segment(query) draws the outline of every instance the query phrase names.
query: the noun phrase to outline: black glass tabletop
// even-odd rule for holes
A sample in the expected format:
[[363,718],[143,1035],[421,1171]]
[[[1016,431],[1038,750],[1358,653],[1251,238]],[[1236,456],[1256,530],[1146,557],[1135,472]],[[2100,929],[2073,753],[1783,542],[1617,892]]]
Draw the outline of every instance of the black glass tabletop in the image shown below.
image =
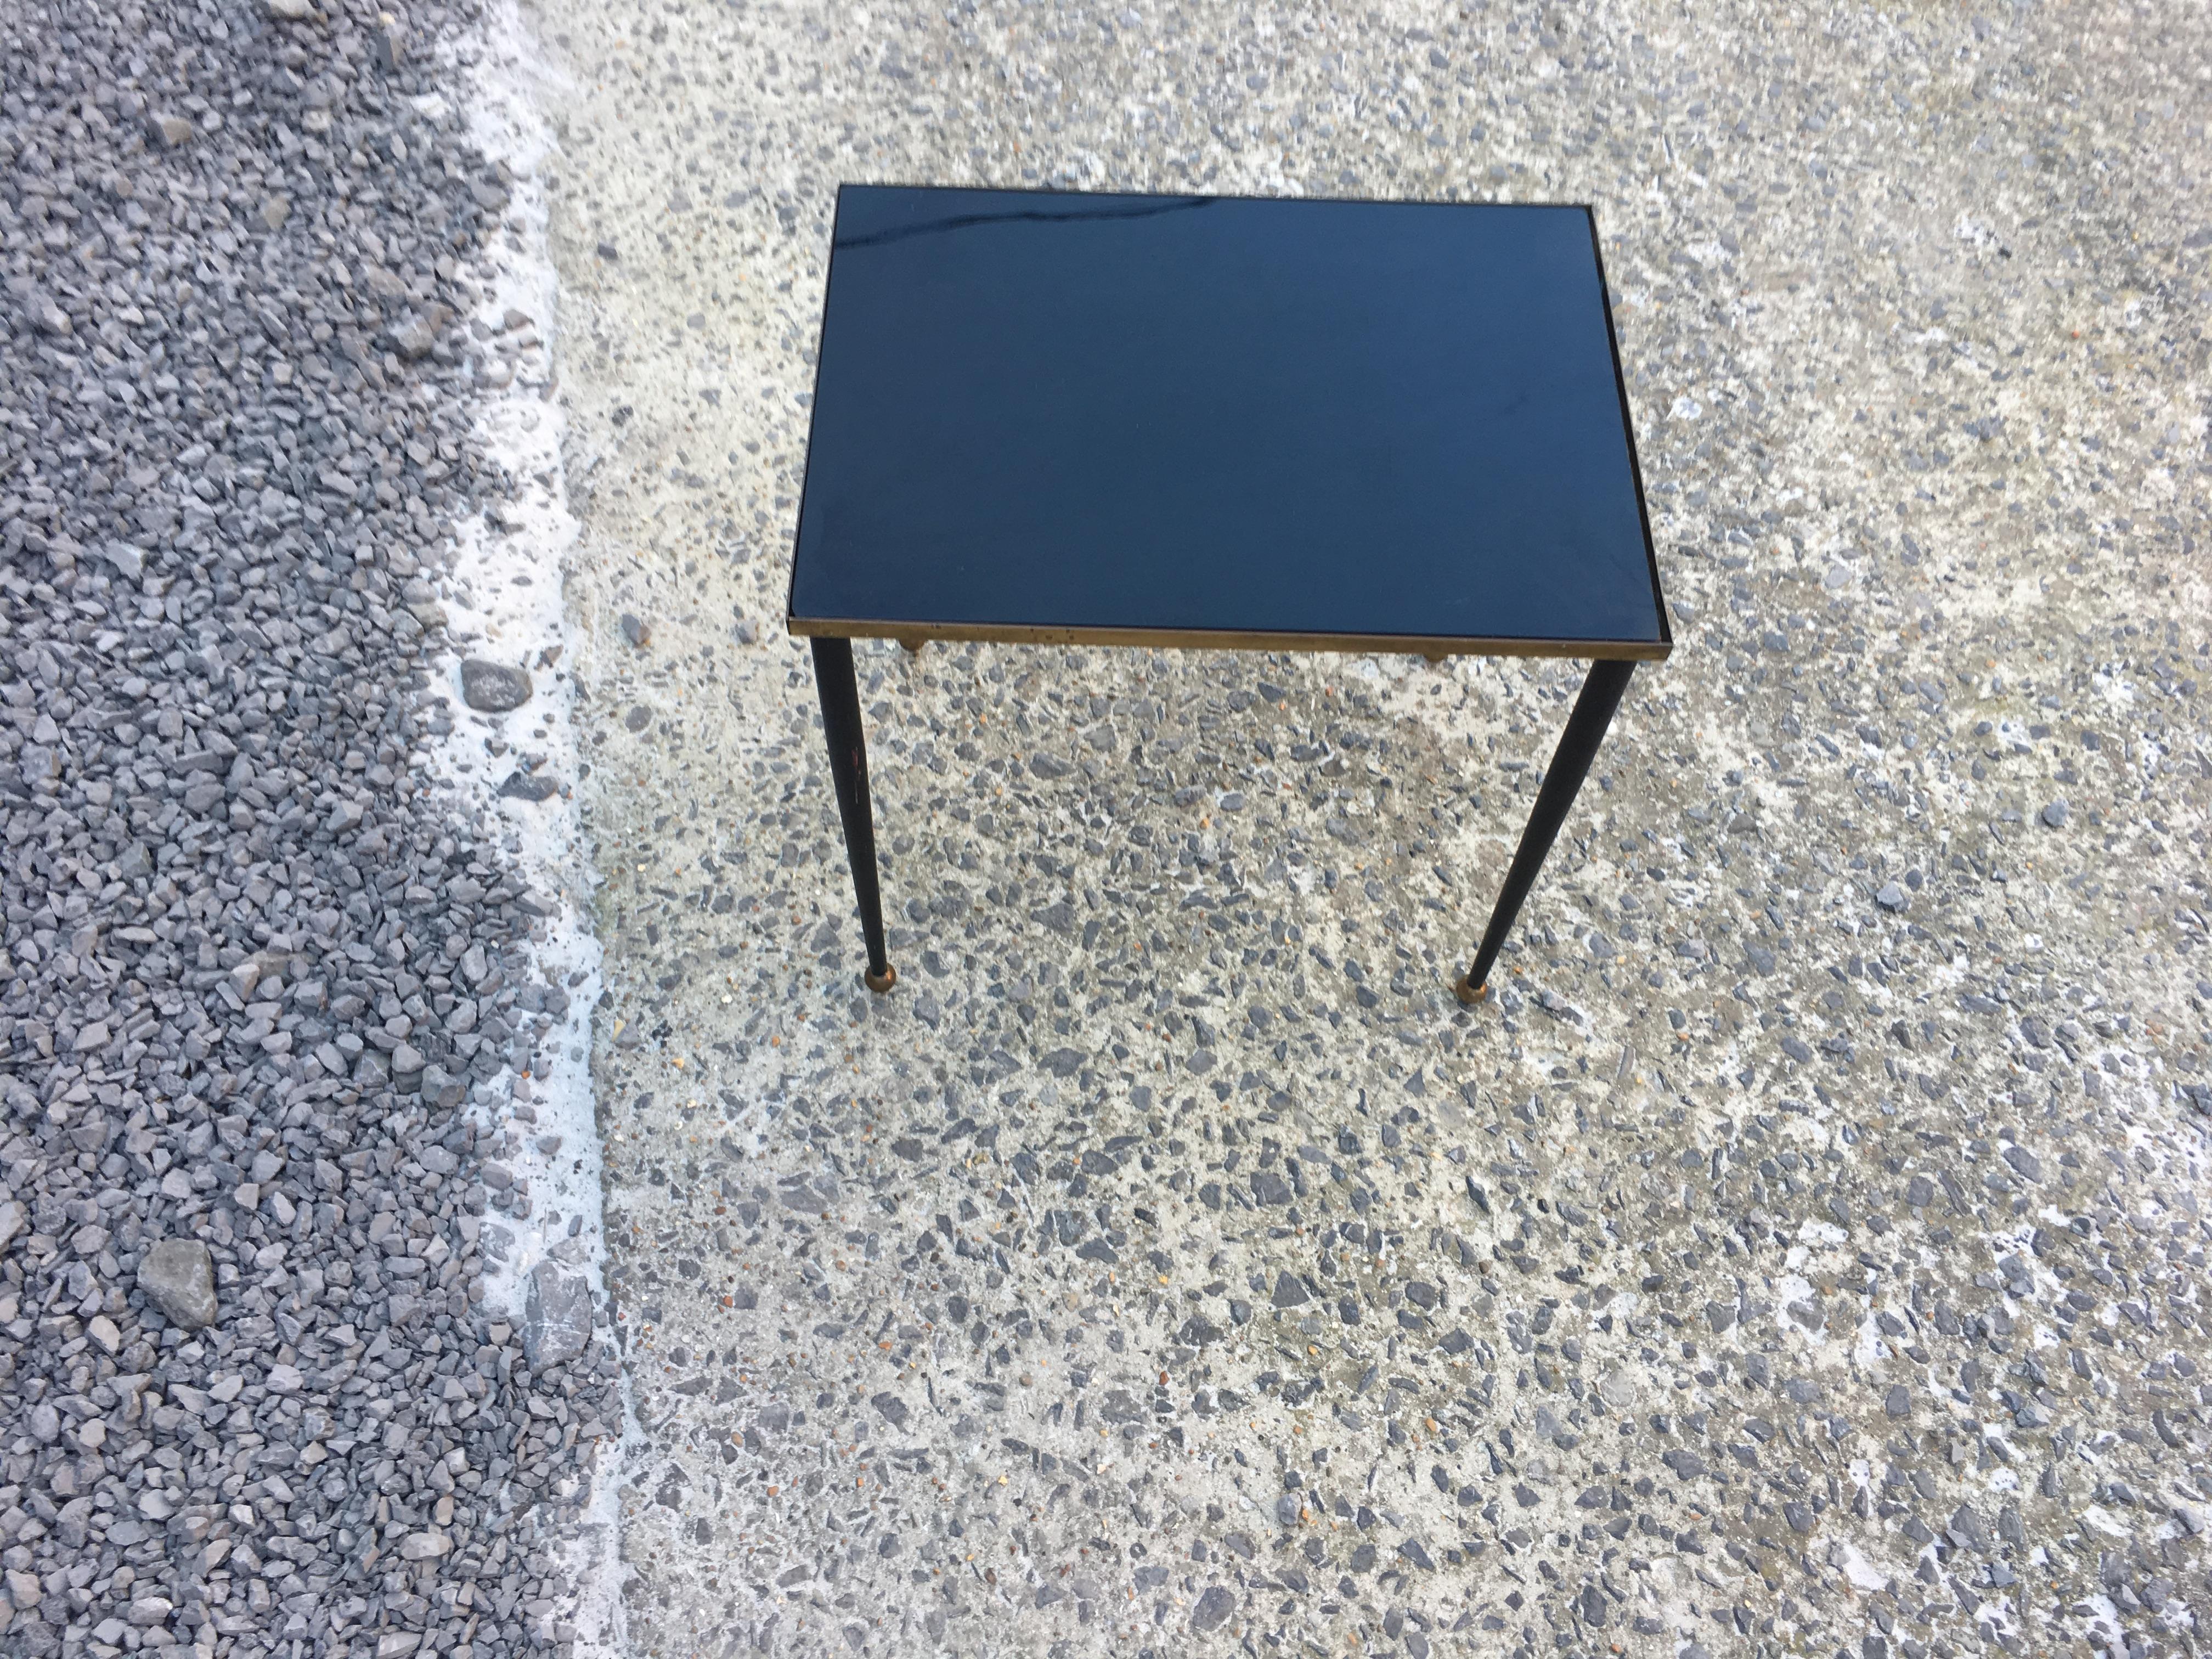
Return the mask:
[[1669,645],[1591,215],[1584,207],[1128,196],[847,185],[839,191],[789,606],[797,634],[1662,657]]

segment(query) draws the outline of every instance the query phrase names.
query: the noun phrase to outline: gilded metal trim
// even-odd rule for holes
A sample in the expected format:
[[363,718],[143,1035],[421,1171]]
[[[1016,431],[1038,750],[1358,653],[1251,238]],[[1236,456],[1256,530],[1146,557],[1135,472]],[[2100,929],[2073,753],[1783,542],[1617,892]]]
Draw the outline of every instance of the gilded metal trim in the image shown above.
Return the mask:
[[1057,627],[1007,624],[786,617],[787,631],[796,637],[836,637],[1042,645],[1087,645],[1209,650],[1238,650],[1452,656],[1558,658],[1641,661],[1663,661],[1672,651],[1672,639],[1648,641],[1451,637],[1406,635],[1329,634],[1233,629],[1184,629],[1128,627]]

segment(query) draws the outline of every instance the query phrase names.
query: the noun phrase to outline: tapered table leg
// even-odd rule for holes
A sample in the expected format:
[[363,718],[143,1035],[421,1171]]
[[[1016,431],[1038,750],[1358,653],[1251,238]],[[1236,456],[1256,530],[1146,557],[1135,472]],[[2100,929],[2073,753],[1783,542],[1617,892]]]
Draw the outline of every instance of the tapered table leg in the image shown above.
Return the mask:
[[888,962],[880,898],[864,732],[851,645],[848,639],[816,636],[811,641],[829,757],[865,939],[867,963],[863,981],[872,992],[885,993],[896,982],[896,973]]
[[1453,987],[1462,1003],[1473,1006],[1488,994],[1487,977],[1585,777],[1629,682],[1634,665],[1631,661],[1599,660],[1593,663],[1559,741],[1469,972]]

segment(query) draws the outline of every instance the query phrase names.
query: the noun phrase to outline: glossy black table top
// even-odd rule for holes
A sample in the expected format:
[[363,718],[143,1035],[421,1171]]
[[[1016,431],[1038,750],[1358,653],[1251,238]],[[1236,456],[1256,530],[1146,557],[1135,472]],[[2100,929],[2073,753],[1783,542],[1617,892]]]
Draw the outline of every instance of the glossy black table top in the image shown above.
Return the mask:
[[847,185],[839,193],[788,613],[796,634],[1661,657],[1670,648],[1589,211],[1581,207],[1155,197]]

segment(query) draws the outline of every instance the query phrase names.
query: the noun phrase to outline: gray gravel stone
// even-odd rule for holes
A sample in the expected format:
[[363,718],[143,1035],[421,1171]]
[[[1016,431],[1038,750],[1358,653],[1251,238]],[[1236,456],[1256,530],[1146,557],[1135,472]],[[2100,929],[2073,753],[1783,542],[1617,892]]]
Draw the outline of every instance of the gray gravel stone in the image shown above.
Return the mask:
[[391,336],[394,349],[405,361],[418,362],[435,349],[447,326],[452,320],[452,313],[443,306],[434,306],[425,311],[407,315],[392,328]]
[[375,66],[386,76],[397,73],[406,52],[406,30],[400,21],[387,12],[380,14],[368,31]]
[[878,1392],[871,1401],[878,1412],[895,1428],[905,1426],[908,1416],[908,1408],[903,1401],[895,1395]]
[[148,114],[146,120],[149,138],[157,147],[166,149],[175,149],[187,143],[194,136],[194,127],[187,118],[173,112],[154,112]]
[[529,1277],[524,1330],[525,1354],[534,1369],[546,1369],[579,1356],[589,1342],[592,1325],[592,1302],[588,1283],[580,1274],[566,1271],[549,1261],[534,1267]]
[[459,669],[465,699],[470,708],[486,713],[506,713],[522,706],[532,696],[532,684],[527,671],[477,658],[464,659]]
[[501,784],[497,793],[501,798],[540,802],[550,799],[560,790],[559,781],[547,773],[530,774],[517,770],[510,773]]
[[1207,1587],[1199,1596],[1188,1620],[1189,1628],[1194,1632],[1204,1633],[1218,1628],[1236,1608],[1235,1594],[1225,1586],[1215,1584]]
[[220,1314],[212,1256],[207,1246],[198,1240],[166,1239],[153,1244],[143,1254],[137,1271],[137,1286],[165,1317],[188,1331],[215,1324]]
[[73,323],[67,313],[50,296],[43,293],[34,293],[25,301],[25,311],[40,331],[51,336],[65,337],[73,332]]

